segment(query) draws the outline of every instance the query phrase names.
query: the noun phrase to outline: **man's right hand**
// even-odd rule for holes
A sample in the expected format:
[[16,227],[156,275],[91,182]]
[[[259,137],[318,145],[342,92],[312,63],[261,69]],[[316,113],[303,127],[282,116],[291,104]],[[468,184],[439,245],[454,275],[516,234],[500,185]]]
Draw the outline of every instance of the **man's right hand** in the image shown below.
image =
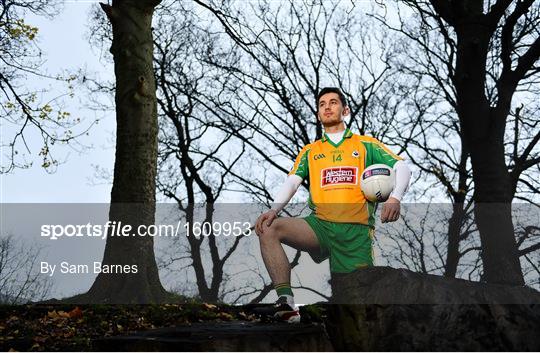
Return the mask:
[[272,222],[277,218],[277,213],[276,211],[271,209],[271,210],[267,211],[267,212],[260,215],[256,222],[255,229],[257,235],[261,235],[263,232],[263,226],[265,222],[267,227],[271,226]]

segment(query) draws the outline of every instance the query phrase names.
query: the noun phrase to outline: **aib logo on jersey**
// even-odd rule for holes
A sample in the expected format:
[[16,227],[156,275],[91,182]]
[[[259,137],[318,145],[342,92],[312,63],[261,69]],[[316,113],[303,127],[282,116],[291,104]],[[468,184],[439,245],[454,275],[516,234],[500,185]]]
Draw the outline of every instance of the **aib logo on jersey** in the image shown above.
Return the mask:
[[314,156],[314,160],[316,160],[321,159],[327,157],[323,154],[317,154]]

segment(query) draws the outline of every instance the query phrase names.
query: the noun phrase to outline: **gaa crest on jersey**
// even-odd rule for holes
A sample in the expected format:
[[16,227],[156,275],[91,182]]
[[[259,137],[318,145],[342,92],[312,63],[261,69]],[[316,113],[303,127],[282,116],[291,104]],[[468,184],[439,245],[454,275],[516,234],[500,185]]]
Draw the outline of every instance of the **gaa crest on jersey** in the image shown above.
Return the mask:
[[354,158],[358,158],[359,156],[359,152],[356,150],[355,149],[352,153],[352,155]]
[[321,174],[321,187],[325,187],[337,185],[356,185],[358,181],[358,167],[353,167],[345,166],[343,167],[333,167],[322,169]]

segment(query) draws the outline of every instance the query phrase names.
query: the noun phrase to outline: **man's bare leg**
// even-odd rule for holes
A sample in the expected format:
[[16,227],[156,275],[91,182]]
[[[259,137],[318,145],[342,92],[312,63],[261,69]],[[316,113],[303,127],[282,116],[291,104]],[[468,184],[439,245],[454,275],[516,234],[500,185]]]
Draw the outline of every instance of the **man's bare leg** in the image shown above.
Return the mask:
[[304,219],[296,218],[278,218],[273,221],[271,226],[263,225],[263,232],[259,237],[261,251],[264,263],[274,284],[286,283],[290,283],[290,264],[283,248],[282,243],[299,250],[315,253],[319,252],[320,248],[318,240],[313,230]]

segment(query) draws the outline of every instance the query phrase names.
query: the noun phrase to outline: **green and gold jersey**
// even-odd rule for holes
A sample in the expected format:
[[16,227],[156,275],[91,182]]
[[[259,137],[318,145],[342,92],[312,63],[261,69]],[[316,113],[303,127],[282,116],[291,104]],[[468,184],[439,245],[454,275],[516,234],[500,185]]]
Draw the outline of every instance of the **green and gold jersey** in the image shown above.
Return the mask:
[[376,139],[371,137],[354,134],[347,128],[340,143],[335,144],[324,134],[323,138],[305,146],[299,154],[289,175],[298,175],[304,179],[309,177],[310,187],[310,206],[318,218],[332,222],[349,223],[358,223],[373,226],[374,218],[375,203],[366,200],[361,190],[360,183],[360,177],[365,168],[373,164],[383,164],[393,167],[396,162],[402,158],[394,154],[383,144]]

